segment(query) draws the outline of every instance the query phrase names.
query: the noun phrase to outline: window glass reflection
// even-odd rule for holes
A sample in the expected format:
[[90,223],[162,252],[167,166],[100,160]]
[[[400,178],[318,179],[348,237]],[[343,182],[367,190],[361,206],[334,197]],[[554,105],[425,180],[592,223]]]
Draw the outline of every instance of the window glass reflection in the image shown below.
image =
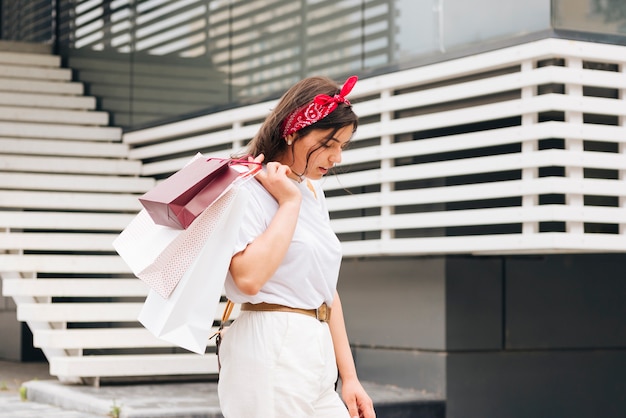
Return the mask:
[[92,93],[101,97],[102,109],[112,113],[114,123],[127,127],[136,127],[205,112],[234,103],[246,103],[274,97],[301,78],[315,74],[327,75],[338,80],[352,73],[368,74],[410,64],[420,57],[438,58],[441,54],[494,40],[504,40],[549,29],[553,18],[557,28],[607,33],[626,33],[626,3],[622,0],[473,0],[195,0],[85,0],[58,0],[60,15],[60,50]]

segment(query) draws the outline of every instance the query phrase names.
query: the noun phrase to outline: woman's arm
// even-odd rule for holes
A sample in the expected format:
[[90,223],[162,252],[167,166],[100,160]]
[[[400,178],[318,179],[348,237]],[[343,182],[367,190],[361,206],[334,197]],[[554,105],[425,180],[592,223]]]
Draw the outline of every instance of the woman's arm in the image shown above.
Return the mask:
[[340,378],[342,381],[342,396],[348,408],[351,417],[358,418],[375,418],[375,414],[372,401],[363,388],[358,379],[352,353],[350,348],[340,298],[336,291],[332,307],[331,316],[329,324]]
[[[245,248],[242,252],[238,253],[231,259],[230,272],[235,284],[243,293],[251,295],[257,294],[264,284],[271,278],[282,261],[292,240],[299,214],[302,197],[300,191],[293,182],[287,176],[289,168],[278,163],[268,163],[266,169],[256,175],[257,180],[269,191],[279,204],[279,208],[267,229]],[[262,161],[262,155],[256,159]]]

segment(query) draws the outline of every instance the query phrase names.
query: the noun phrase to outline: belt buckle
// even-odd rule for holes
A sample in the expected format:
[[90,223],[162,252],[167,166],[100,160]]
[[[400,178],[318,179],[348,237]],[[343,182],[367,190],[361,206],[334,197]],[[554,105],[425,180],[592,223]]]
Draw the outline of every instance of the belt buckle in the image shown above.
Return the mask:
[[315,312],[316,314],[316,319],[322,322],[328,322],[330,318],[330,310],[325,302],[320,307],[316,308]]

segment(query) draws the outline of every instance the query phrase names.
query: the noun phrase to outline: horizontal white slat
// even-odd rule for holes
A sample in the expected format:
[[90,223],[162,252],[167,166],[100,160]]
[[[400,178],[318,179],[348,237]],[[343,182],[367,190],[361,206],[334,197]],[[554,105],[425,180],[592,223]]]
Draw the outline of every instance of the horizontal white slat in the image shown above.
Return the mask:
[[600,207],[572,207],[564,205],[542,205],[544,206],[495,208],[403,214],[382,216],[369,216],[347,219],[339,219],[331,221],[332,229],[338,233],[370,231],[389,229],[393,230],[465,226],[511,224],[526,222],[538,222],[569,221],[595,223],[625,223],[624,208]]
[[23,92],[27,92],[47,94],[81,95],[82,95],[84,91],[83,83],[78,82],[57,81],[41,80],[23,80],[11,78],[7,78],[0,76],[0,91]]
[[[173,344],[157,338],[144,328],[108,328],[94,329],[90,328],[88,329],[70,329],[36,330],[33,334],[33,345],[39,348],[78,349],[129,348],[152,347],[173,347]],[[214,345],[213,339],[208,343]]]
[[20,233],[14,232],[8,233],[0,234],[0,250],[31,250],[54,251],[94,251],[113,252],[114,250],[112,243],[118,234],[90,233],[55,233],[51,232],[41,233]]
[[[144,302],[113,302],[105,303],[97,302],[95,303],[20,303],[17,307],[17,318],[21,321],[69,322],[136,322]],[[224,303],[219,303],[213,319],[220,319],[224,308]]]
[[45,155],[62,156],[96,157],[105,158],[126,158],[128,154],[128,145],[121,143],[110,143],[75,141],[67,141],[55,139],[2,138],[0,138],[0,148],[3,154]]
[[80,125],[107,125],[109,121],[108,113],[104,112],[83,110],[61,109],[49,109],[8,106],[0,106],[0,120],[20,122],[45,123]]
[[[36,330],[33,335],[33,346],[40,348],[69,349],[101,349],[124,348],[169,347],[175,347],[175,345],[169,342],[156,337],[144,328],[104,328],[96,329],[90,328],[88,329],[68,329]],[[207,341],[207,347],[215,346],[215,340],[214,338]],[[214,327],[212,333],[217,332],[218,327]]]
[[4,65],[0,64],[0,77],[4,77],[24,79],[40,79],[47,80],[70,81],[72,77],[71,69],[59,68],[50,68],[36,67],[25,65]]
[[5,279],[2,281],[3,285],[3,296],[57,297],[138,297],[147,296],[148,288],[144,282],[138,279],[84,279],[75,278],[71,279]]
[[407,109],[415,108],[456,101],[516,90],[526,87],[533,87],[550,84],[567,84],[586,85],[610,88],[626,88],[626,83],[619,73],[608,73],[604,71],[575,69],[564,67],[543,67],[529,71],[519,72],[472,81],[432,88],[404,94],[391,96],[355,104],[354,108],[356,113],[361,117]]
[[[606,142],[625,143],[624,128],[619,126],[585,125],[562,122],[547,122],[543,123],[482,131],[412,141],[400,142],[382,146],[374,146],[345,151],[342,155],[342,165],[420,155],[426,155],[502,145],[553,138],[560,138],[602,141]],[[392,134],[386,130],[385,135]],[[370,129],[368,124],[364,129]],[[393,132],[394,135],[403,132]]]
[[37,190],[74,191],[144,193],[154,187],[155,183],[154,179],[150,178],[129,177],[86,175],[72,175],[41,173],[8,173],[0,172],[0,189]]
[[129,268],[123,260],[117,255],[104,256],[86,255],[32,255],[0,254],[0,264],[2,271],[31,272],[54,273],[68,274],[73,273],[99,273],[112,274],[119,273],[130,274],[131,272]]
[[514,117],[526,114],[533,114],[550,111],[564,111],[595,113],[606,111],[612,115],[626,115],[626,107],[620,106],[620,102],[614,99],[603,99],[588,97],[582,97],[578,99],[573,99],[569,96],[554,94],[548,94],[527,98],[471,107],[391,120],[392,121],[373,123],[361,126],[354,135],[355,141],[387,135],[394,135],[447,127],[481,122],[485,122],[485,115],[489,115],[490,120]]
[[[477,148],[488,147],[552,138],[562,138],[588,140],[621,143],[626,142],[623,128],[618,126],[584,125],[561,122],[548,122],[526,126],[519,126],[440,137],[415,141],[400,142],[382,146],[374,146],[345,151],[342,156],[342,163],[338,168],[338,172],[342,172],[341,165],[345,165],[421,155],[431,155],[439,153],[459,151]],[[329,187],[329,182],[335,184],[331,175],[325,182],[325,187]]]
[[2,51],[0,54],[0,63],[5,64],[11,64],[35,66],[50,67],[59,67],[61,64],[60,56],[47,54],[43,54],[20,52],[14,52]]
[[428,255],[465,253],[480,254],[502,254],[506,253],[521,254],[527,253],[542,254],[593,252],[626,252],[626,241],[622,235],[596,234],[547,233],[538,234],[484,235],[475,236],[414,238],[398,239],[353,241],[341,243],[344,257],[376,255]]
[[118,175],[138,175],[142,164],[138,161],[119,159],[68,157],[38,156],[2,155],[0,162],[0,169],[6,171],[15,171],[57,173],[111,174]]
[[122,211],[137,212],[141,209],[141,205],[138,200],[138,196],[126,194],[100,193],[81,193],[59,192],[23,191],[12,191],[0,190],[0,207],[13,208],[35,209],[74,210],[109,211]]
[[387,182],[396,182],[409,180],[443,178],[449,176],[456,176],[533,168],[556,166],[594,168],[621,170],[626,169],[626,160],[619,154],[595,152],[577,152],[553,149],[533,152],[508,154],[420,164],[394,167],[387,169],[377,169],[343,174],[329,177],[325,180],[324,189],[331,190],[362,186]]
[[86,213],[64,212],[38,212],[34,211],[28,212],[27,211],[0,211],[0,228],[27,229],[54,230],[89,230],[120,231],[130,223],[135,214],[110,213]]
[[134,376],[170,375],[193,375],[218,374],[217,355],[211,354],[204,355],[190,354],[172,354],[170,355],[120,355],[73,357],[53,357],[49,359],[51,375],[61,377],[111,377]]
[[[152,176],[160,174],[167,174],[175,172],[179,170],[188,164],[194,154],[190,153],[188,156],[179,158],[174,158],[162,161],[151,163],[143,163],[142,168],[141,175],[146,176]],[[218,152],[204,152],[203,155],[207,157],[228,158],[232,155],[235,150],[222,150]]]
[[9,122],[0,122],[0,136],[11,137],[38,138],[64,139],[68,140],[72,139],[79,140],[108,141],[119,141],[121,138],[121,128],[113,127],[93,126],[76,126],[56,124]]
[[[90,349],[133,348],[156,347],[175,347],[172,343],[160,339],[151,334],[146,328],[91,328],[36,330],[33,336],[33,343],[35,347],[45,348],[66,349]],[[215,319],[219,321],[223,308],[221,304],[216,313]],[[210,339],[206,342],[208,347],[215,346],[215,339]],[[230,319],[236,318],[236,313],[234,309]],[[212,333],[217,331],[219,327],[214,327]]]
[[357,194],[327,198],[328,207],[331,212],[383,206],[395,206],[431,204],[504,198],[508,197],[551,194],[572,194],[614,196],[621,196],[625,193],[621,189],[621,180],[585,179],[573,179],[562,177],[546,177],[529,180],[519,180],[484,183],[477,183],[455,186],[435,187],[416,189]]
[[115,303],[112,302],[108,303],[55,303],[51,304],[45,303],[22,303],[17,305],[17,319],[24,322],[31,321],[56,322],[131,322],[136,321],[143,303],[127,303],[129,302]]
[[219,145],[236,143],[238,141],[249,140],[255,135],[261,124],[253,124],[233,129],[185,138],[178,139],[174,141],[163,142],[155,145],[148,145],[138,148],[132,149],[129,154],[129,157],[135,159],[145,159],[153,157],[186,152],[192,153],[196,150]]
[[110,328],[90,329],[68,329],[36,330],[33,334],[33,346],[41,348],[72,349],[124,348],[153,347],[171,347],[172,344],[157,338],[144,328]]
[[18,93],[14,92],[4,92],[0,91],[0,104],[7,106],[26,106],[34,108],[48,108],[94,110],[96,106],[96,101],[95,97],[79,96],[72,96],[30,93],[22,92]]
[[[124,134],[124,142],[133,145],[137,145],[147,143],[153,143],[164,139],[181,137],[219,128],[230,128],[232,124],[241,122],[242,118],[242,109],[238,108],[182,121],[150,128],[129,132]],[[256,104],[245,107],[245,112],[248,116],[249,120],[262,119],[274,105],[275,101]]]

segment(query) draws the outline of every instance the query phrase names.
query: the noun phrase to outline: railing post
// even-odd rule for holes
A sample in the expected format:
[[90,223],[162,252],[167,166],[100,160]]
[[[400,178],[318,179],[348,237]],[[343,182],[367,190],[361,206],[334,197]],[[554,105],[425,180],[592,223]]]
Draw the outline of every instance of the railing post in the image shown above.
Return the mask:
[[[387,181],[383,181],[380,186],[381,188],[382,202],[386,202],[388,200],[384,197],[391,192],[391,184]],[[381,135],[381,150],[383,155],[385,154],[384,150],[390,146],[392,142],[392,135]],[[380,114],[381,126],[384,132],[384,125],[388,124],[392,119],[392,115],[390,111],[385,111]],[[391,159],[387,158],[381,158],[381,172],[384,178],[384,172],[389,170],[393,165]],[[388,229],[381,229],[381,241],[388,241],[394,238],[392,230]],[[381,207],[381,219],[389,218],[392,213],[391,206],[384,204]],[[390,98],[392,94],[390,89],[382,90],[380,96],[382,102],[384,103],[386,99]]]
[[[576,167],[565,167],[565,175],[568,181],[574,182],[584,179],[584,167],[578,166]],[[568,152],[581,153],[584,151],[584,141],[581,139],[565,138],[565,148]],[[583,94],[583,88],[581,84],[566,84],[565,92],[572,102],[578,98],[582,98]],[[582,126],[583,122],[583,113],[576,111],[565,111],[565,121],[569,124]],[[582,208],[584,205],[584,194],[567,194],[565,200],[567,206]],[[584,223],[580,222],[566,222],[566,232],[577,234],[584,234]],[[583,68],[582,58],[569,58],[565,61],[567,67],[578,70]]]
[[[244,147],[244,141],[242,140],[234,140],[232,143],[232,149],[235,153],[236,152],[240,150]],[[233,133],[235,133],[240,129],[241,129],[243,125],[243,121],[236,121],[232,123],[232,129]]]
[[[522,168],[522,180],[526,183],[534,181],[538,176],[538,169],[535,167]],[[521,154],[536,152],[538,148],[537,139],[522,141],[521,148]],[[530,100],[537,95],[537,87],[533,85],[522,87],[521,96],[521,100]],[[530,128],[530,126],[536,124],[538,120],[536,112],[523,114],[521,121],[523,127]],[[522,196],[522,207],[528,209],[538,205],[538,196],[526,194]],[[522,225],[522,234],[534,234],[539,232],[538,222],[524,222]],[[534,60],[528,60],[521,63],[521,71],[523,75],[534,70]]]
[[[626,105],[626,88],[621,88],[618,93],[618,97],[622,102],[622,110]],[[618,151],[622,158],[626,158],[626,145],[623,141],[618,144]],[[619,198],[619,207],[626,210],[626,195],[622,194]],[[623,184],[626,180],[626,170],[619,170],[617,177]],[[626,118],[623,114],[618,117],[618,123],[622,128],[626,129]],[[620,235],[626,234],[626,218],[623,222],[619,224],[619,231]],[[620,72],[624,78],[626,76],[626,61],[622,61],[620,64]]]

